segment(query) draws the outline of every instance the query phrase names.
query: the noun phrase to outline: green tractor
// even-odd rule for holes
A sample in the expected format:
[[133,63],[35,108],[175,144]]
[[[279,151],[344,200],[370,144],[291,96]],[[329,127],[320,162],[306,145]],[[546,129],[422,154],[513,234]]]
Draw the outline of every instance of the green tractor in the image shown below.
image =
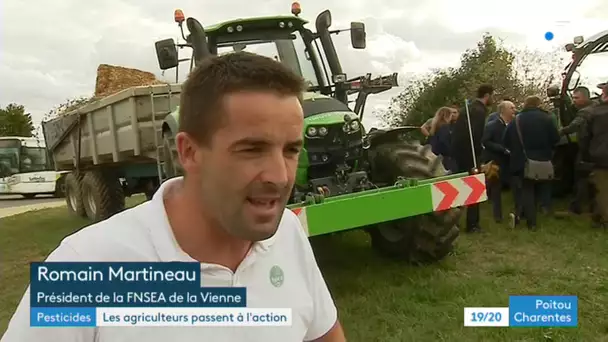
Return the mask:
[[[603,31],[585,40],[580,36],[575,37],[572,43],[566,45],[565,50],[572,53],[572,59],[562,73],[563,79],[561,87],[553,86],[548,89],[547,94],[551,100],[554,108],[557,112],[558,124],[559,127],[564,127],[571,123],[576,116],[577,110],[572,103],[571,94],[573,90],[580,86],[581,75],[577,70],[589,56],[608,52],[608,31]],[[556,182],[554,188],[554,195],[558,196],[564,196],[570,194],[574,188],[576,159],[578,152],[578,146],[576,133],[563,136],[558,144],[553,160],[556,170]],[[590,88],[592,96],[591,101],[599,101],[600,94]]]
[[[353,49],[364,49],[366,45],[364,23],[353,22],[348,30],[330,30],[332,19],[328,10],[319,14],[315,21],[316,33],[307,28],[307,21],[299,17],[299,4],[293,3],[291,15],[230,20],[205,29],[194,17],[186,19],[181,11],[177,9],[175,17],[186,43],[177,45],[172,38],[156,42],[157,56],[161,70],[179,67],[178,47],[192,47],[191,68],[207,57],[233,51],[250,51],[271,57],[289,66],[308,82],[308,91],[303,95],[302,105],[305,116],[305,145],[300,157],[296,183],[289,206],[299,217],[309,236],[329,234],[356,228],[364,228],[370,234],[372,246],[385,255],[416,263],[425,263],[440,260],[450,252],[459,232],[457,224],[461,215],[460,207],[465,204],[477,203],[486,200],[484,174],[460,174],[448,175],[440,158],[434,155],[427,146],[404,139],[404,135],[416,127],[404,127],[387,130],[367,129],[361,124],[367,95],[383,92],[397,85],[397,73],[372,79],[370,74],[349,79],[343,71],[331,35],[349,30]],[[182,171],[179,166],[174,141],[178,127],[179,107],[165,118],[163,125],[164,159],[162,166],[164,179],[179,176]],[[349,109],[349,98],[356,95],[354,109]],[[186,37],[183,33],[184,21],[190,34]]]

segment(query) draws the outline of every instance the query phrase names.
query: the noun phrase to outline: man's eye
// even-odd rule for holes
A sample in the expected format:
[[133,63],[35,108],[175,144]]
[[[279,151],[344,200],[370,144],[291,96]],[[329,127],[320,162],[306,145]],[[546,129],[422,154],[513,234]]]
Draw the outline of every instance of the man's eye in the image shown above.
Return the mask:
[[295,148],[290,148],[287,150],[289,154],[296,154],[300,153],[301,149],[302,148],[297,148],[293,147]]
[[247,148],[244,148],[240,150],[241,152],[250,153],[259,153],[262,149],[258,147],[251,147]]

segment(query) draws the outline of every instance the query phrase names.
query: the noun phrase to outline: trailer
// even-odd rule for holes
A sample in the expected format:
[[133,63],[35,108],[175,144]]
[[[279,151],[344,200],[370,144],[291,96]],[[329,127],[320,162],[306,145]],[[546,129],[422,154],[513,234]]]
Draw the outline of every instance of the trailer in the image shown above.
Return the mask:
[[181,87],[178,83],[161,85],[133,87],[94,102],[43,123],[43,133],[57,171],[71,171],[66,177],[65,191],[68,208],[72,213],[97,221],[108,217],[124,208],[125,196],[144,192],[149,199],[159,184],[159,161],[163,161],[162,129],[163,119],[178,106]]

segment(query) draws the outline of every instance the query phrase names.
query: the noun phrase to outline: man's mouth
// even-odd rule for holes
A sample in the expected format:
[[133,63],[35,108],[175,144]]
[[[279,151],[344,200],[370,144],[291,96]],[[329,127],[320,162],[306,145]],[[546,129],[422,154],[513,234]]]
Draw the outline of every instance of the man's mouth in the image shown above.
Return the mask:
[[278,203],[280,198],[278,197],[269,198],[253,197],[247,197],[246,199],[249,204],[257,208],[262,209],[273,209]]

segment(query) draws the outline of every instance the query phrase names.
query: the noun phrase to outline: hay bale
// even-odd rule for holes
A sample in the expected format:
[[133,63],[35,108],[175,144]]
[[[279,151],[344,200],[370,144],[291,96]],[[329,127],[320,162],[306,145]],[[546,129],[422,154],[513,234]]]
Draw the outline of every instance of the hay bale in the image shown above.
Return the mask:
[[166,84],[158,79],[152,73],[136,69],[110,65],[106,64],[100,64],[97,70],[97,76],[95,90],[95,98],[99,98],[108,96],[129,88],[137,86],[142,86],[160,84]]

